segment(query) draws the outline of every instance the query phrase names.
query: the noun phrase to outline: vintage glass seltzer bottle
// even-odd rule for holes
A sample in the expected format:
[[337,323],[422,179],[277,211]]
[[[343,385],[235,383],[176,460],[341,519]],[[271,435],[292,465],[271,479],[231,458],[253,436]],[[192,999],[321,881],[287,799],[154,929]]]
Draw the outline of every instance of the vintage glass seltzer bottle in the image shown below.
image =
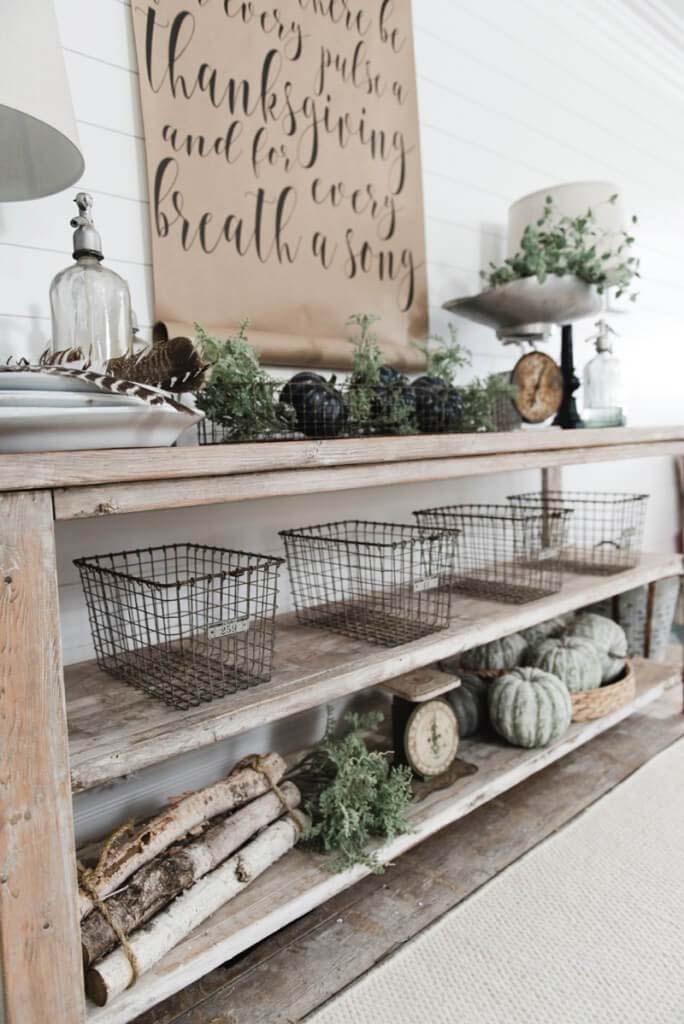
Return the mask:
[[74,198],[80,213],[69,222],[74,229],[73,252],[74,263],[56,275],[50,287],[53,351],[75,348],[80,348],[84,356],[90,359],[94,367],[103,368],[108,360],[129,354],[131,347],[131,306],[128,285],[122,277],[102,264],[103,256],[101,239],[91,217],[92,198],[89,194],[81,192]]
[[625,422],[624,398],[620,360],[613,354],[612,336],[617,334],[604,319],[596,322],[597,334],[588,340],[594,340],[597,354],[585,365],[583,377],[583,419],[586,427],[602,427],[623,426]]

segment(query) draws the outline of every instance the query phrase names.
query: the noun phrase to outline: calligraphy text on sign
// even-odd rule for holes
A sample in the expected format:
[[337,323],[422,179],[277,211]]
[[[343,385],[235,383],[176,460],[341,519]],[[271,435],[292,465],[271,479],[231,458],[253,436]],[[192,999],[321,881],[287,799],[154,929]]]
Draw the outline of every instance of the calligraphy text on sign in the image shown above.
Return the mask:
[[[416,301],[416,273],[422,253],[402,231],[402,220],[411,201],[411,176],[419,173],[416,138],[407,139],[404,106],[413,93],[413,65],[401,57],[407,45],[406,18],[397,19],[398,0],[368,0],[362,8],[349,0],[282,0],[280,7],[243,0],[189,0],[171,10],[160,0],[146,7],[142,74],[147,88],[164,100],[174,117],[161,124],[154,166],[150,168],[152,223],[155,234],[184,251],[213,255],[227,248],[231,255],[271,266],[313,266],[344,283],[367,275],[391,289],[395,309],[405,314]],[[221,185],[197,189],[195,182],[209,179]]]

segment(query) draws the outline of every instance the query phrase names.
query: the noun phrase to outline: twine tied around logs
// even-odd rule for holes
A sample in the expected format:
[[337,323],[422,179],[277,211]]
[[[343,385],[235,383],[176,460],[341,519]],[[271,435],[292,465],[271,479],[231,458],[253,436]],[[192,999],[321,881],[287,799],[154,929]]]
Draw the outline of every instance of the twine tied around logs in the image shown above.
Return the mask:
[[[79,884],[116,936],[131,967],[132,977],[127,987],[133,986],[143,972],[140,966],[127,934],[119,925],[107,907],[106,898],[102,899],[97,890],[97,884],[112,847],[120,838],[133,830],[135,823],[132,818],[112,833],[105,842],[95,866],[90,869],[77,859],[77,870]],[[266,780],[270,789],[277,797],[283,808],[295,826],[297,833],[301,836],[306,829],[296,810],[290,807],[280,787],[268,771],[266,759],[260,755],[252,754],[245,757],[233,767],[233,771],[248,768],[262,775]]]
[[260,755],[254,754],[250,754],[241,759],[235,766],[234,771],[245,768],[249,768],[259,773],[267,780],[270,789],[277,797],[285,811],[293,823],[299,836],[304,833],[305,827],[296,809],[290,807],[279,785],[271,776],[267,768],[265,759]]
[[110,851],[115,842],[123,836],[132,832],[135,822],[131,819],[125,823],[111,834],[104,844],[96,864],[92,869],[84,865],[77,858],[77,870],[79,885],[93,903],[95,908],[101,915],[115,934],[130,965],[132,973],[132,977],[127,987],[130,988],[139,978],[142,972],[135,953],[129,941],[127,933],[122,929],[108,909],[106,902],[106,897],[102,899],[97,890],[97,883],[100,877],[102,869],[107,860]]

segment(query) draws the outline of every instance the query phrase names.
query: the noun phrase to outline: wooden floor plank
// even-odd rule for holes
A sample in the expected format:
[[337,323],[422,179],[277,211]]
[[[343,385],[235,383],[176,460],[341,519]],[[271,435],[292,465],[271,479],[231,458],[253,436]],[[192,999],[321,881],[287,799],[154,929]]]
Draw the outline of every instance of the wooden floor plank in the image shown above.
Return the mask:
[[402,857],[386,875],[369,877],[238,958],[135,1020],[135,1024],[295,1024],[436,920],[533,847],[560,828],[662,750],[684,736],[681,691],[675,689],[641,713],[627,719],[582,748],[436,835]]

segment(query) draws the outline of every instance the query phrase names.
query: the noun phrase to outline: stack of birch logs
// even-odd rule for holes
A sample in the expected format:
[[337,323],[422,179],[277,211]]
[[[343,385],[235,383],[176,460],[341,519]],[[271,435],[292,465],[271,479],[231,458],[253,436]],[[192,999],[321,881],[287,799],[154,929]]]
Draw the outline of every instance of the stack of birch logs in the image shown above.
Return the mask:
[[202,922],[240,892],[295,845],[307,821],[296,809],[300,802],[300,791],[290,781],[279,785],[287,765],[275,752],[262,757],[245,759],[223,780],[177,801],[160,814],[133,829],[122,829],[104,846],[96,867],[81,869],[79,908],[87,994],[100,1007],[121,993]]

